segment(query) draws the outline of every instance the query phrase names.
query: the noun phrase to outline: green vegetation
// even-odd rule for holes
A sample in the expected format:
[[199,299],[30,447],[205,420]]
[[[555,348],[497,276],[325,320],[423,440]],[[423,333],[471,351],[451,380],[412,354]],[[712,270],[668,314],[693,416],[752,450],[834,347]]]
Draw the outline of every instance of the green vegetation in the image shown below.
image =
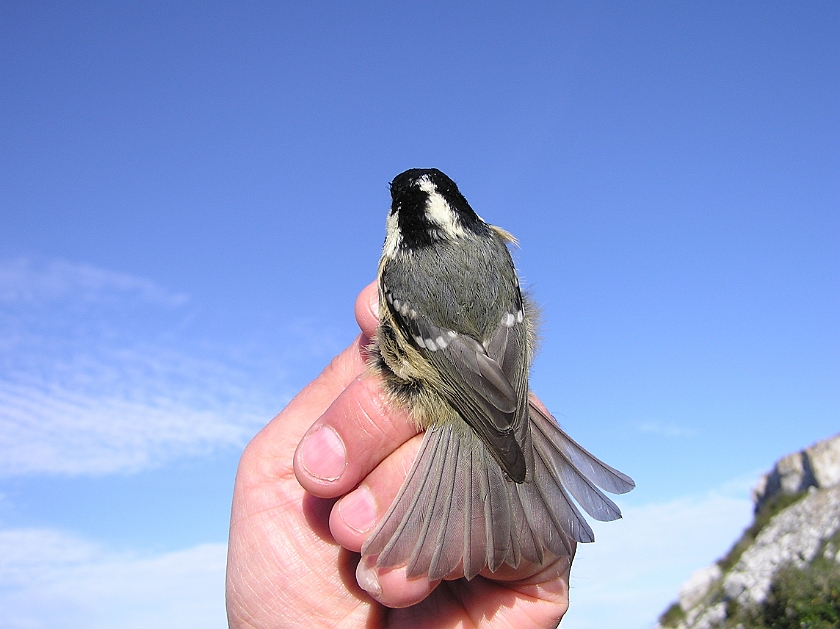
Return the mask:
[[819,557],[801,571],[793,566],[784,567],[775,577],[770,594],[762,609],[763,625],[769,629],[827,629],[840,627],[840,564],[836,560]]
[[[733,606],[728,609],[726,628],[741,627],[747,629],[840,629],[840,562],[835,558],[840,542],[840,531],[830,540],[824,544],[813,561],[801,569],[791,564],[781,569],[774,578],[768,598],[760,608],[747,610],[738,609]],[[826,547],[831,550],[826,557]]]
[[669,628],[677,627],[680,622],[687,616],[678,603],[674,603],[660,616],[659,623],[662,627]]

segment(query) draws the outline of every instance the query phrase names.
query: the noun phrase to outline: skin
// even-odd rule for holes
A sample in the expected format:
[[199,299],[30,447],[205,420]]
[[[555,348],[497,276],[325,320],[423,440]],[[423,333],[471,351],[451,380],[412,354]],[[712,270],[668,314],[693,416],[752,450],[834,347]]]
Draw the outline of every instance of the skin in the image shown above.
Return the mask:
[[548,564],[484,573],[468,582],[454,574],[445,581],[430,581],[426,578],[406,579],[404,569],[379,569],[358,560],[362,543],[385,513],[409,470],[422,438],[405,413],[389,406],[378,379],[365,371],[366,348],[379,320],[375,283],[361,291],[354,310],[362,334],[341,354],[250,442],[243,454],[235,481],[229,544],[226,591],[229,626],[233,629],[275,629],[279,627],[340,627],[344,628],[413,627],[503,627],[532,628],[556,627],[567,609],[570,557],[555,559]]

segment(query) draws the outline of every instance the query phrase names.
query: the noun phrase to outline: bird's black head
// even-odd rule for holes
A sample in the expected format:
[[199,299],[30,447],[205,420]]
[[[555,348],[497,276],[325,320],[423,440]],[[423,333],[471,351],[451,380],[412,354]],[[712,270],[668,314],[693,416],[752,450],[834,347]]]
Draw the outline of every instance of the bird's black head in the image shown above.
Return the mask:
[[399,232],[392,235],[398,237],[401,244],[410,247],[429,245],[436,241],[461,237],[469,232],[484,234],[488,228],[484,222],[473,210],[452,179],[437,169],[410,169],[396,176],[390,185],[392,200],[389,222],[389,230],[395,229]]

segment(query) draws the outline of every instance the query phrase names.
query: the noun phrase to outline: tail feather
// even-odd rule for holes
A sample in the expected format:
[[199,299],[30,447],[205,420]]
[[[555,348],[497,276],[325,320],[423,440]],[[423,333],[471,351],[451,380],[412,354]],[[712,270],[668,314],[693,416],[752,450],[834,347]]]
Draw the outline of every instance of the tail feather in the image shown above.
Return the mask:
[[464,481],[465,500],[463,554],[464,563],[463,567],[465,578],[470,579],[477,575],[486,565],[487,536],[485,526],[483,494],[479,491],[480,485],[475,475],[484,455],[479,449],[469,448],[465,455],[469,469],[465,470]]
[[624,494],[635,488],[635,482],[628,476],[599,460],[579,445],[561,429],[554,418],[547,414],[532,403],[530,405],[532,425],[536,423],[542,427],[548,439],[552,442],[554,449],[563,454],[568,462],[587,478],[606,491],[616,494]]
[[480,469],[474,471],[479,477],[481,484],[481,494],[484,499],[484,518],[487,541],[486,564],[493,572],[506,561],[510,549],[511,529],[511,514],[508,496],[507,481],[504,477],[500,468],[483,450],[483,445],[470,433],[469,438],[473,440],[472,448],[482,449],[482,458]]
[[594,541],[594,534],[587,521],[574,504],[559,480],[551,473],[551,469],[542,452],[538,449],[535,458],[536,474],[540,479],[539,483],[534,483],[533,489],[527,493],[534,496],[532,500],[534,505],[532,511],[547,516],[546,528],[543,534],[543,540],[548,545],[547,539],[555,543],[549,547],[555,552],[560,549],[558,542],[570,550],[571,546],[565,536],[569,536],[576,541],[586,543]]
[[[430,484],[427,492],[428,498],[425,507],[422,511],[422,521],[419,529],[416,534],[416,541],[414,549],[407,565],[407,577],[414,577],[428,572],[437,546],[438,540],[448,517],[447,497],[451,498],[453,492],[442,483]],[[454,479],[454,463],[451,448],[454,444],[450,434],[439,440],[439,451],[437,456],[442,462],[439,479]]]
[[363,555],[379,555],[378,564],[391,566],[400,565],[408,561],[414,549],[422,522],[420,518],[425,511],[425,503],[428,498],[427,484],[429,478],[434,478],[437,471],[438,475],[443,462],[441,457],[437,455],[440,443],[439,439],[429,438],[428,432],[423,441],[415,462],[394,501],[375,532],[364,544]]
[[[455,570],[462,560],[467,530],[464,526],[463,515],[471,498],[465,486],[466,481],[472,476],[468,469],[463,473],[454,472],[454,484],[448,500],[439,515],[442,521],[442,528],[437,543],[437,547],[430,566],[429,575],[430,579],[437,579],[442,578]],[[452,439],[454,447],[451,452],[451,456],[454,460],[453,465],[471,466],[470,453],[464,451],[463,445],[456,439]]]
[[620,509],[606,496],[597,488],[595,484],[576,467],[563,452],[559,451],[549,437],[550,427],[546,426],[541,417],[537,415],[532,422],[533,444],[555,483],[568,491],[589,515],[600,521],[611,521],[621,517]]
[[[529,515],[529,511],[523,501],[523,497],[517,487],[511,493],[511,504],[514,511],[514,518],[517,523],[526,523],[526,526],[518,525],[515,531],[521,558],[532,564],[542,564],[544,560],[544,549],[537,532],[541,526],[534,522],[534,515]],[[519,564],[520,557],[514,557],[514,567]]]
[[567,556],[573,552],[573,542],[594,542],[593,531],[571,497],[598,521],[620,518],[620,509],[595,486],[614,493],[624,493],[634,486],[632,479],[601,462],[568,437],[550,416],[530,404],[533,473],[523,484],[509,480],[475,432],[467,426],[434,426],[427,431],[416,459],[392,506],[362,548],[363,556],[377,556],[377,566],[384,567],[406,565],[408,577],[428,574],[430,579],[441,579],[461,567],[466,578],[471,579],[486,567],[495,572],[503,564],[518,568],[521,561],[541,565],[548,555]]
[[[443,483],[438,483],[434,488],[434,497],[425,516],[425,529],[419,534],[414,553],[408,565],[407,576],[412,577],[428,574],[431,579],[441,578],[453,570],[460,561],[461,533],[456,526],[451,526],[457,521],[456,502],[461,502],[462,497],[454,485],[450,487]],[[460,477],[455,470],[459,463],[459,440],[452,437],[451,432],[441,440],[442,444],[440,455],[446,458],[440,479],[450,479],[454,482]],[[450,565],[451,557],[455,558],[454,565]],[[434,576],[440,571],[440,576]]]

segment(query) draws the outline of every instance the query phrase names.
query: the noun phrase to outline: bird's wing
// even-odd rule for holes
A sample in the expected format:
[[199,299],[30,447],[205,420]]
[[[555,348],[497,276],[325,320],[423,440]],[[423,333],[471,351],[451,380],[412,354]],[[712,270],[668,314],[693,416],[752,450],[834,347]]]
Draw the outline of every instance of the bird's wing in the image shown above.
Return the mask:
[[527,424],[527,367],[522,355],[525,350],[524,317],[512,316],[512,326],[500,324],[485,344],[470,335],[436,325],[427,314],[410,307],[395,297],[401,308],[394,308],[393,303],[388,304],[396,324],[440,375],[443,385],[443,395],[485,444],[509,477],[520,483],[527,477],[528,461],[524,453],[530,445]]

